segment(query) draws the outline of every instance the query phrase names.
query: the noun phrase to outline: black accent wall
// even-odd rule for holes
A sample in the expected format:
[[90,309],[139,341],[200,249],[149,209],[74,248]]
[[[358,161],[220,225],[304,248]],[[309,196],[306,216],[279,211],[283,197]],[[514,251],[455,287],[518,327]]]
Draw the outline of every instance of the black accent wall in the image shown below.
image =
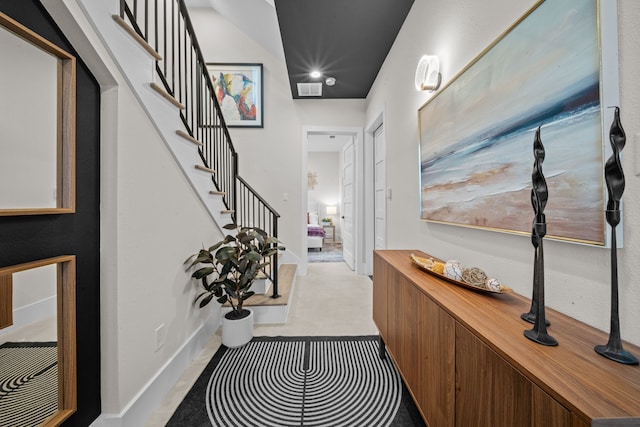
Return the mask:
[[[77,57],[76,144],[76,210],[75,214],[0,217],[0,266],[7,266],[62,255],[76,255],[77,259],[77,368],[78,410],[62,425],[88,427],[101,413],[100,388],[100,282],[99,253],[100,233],[99,225],[100,180],[100,88],[94,77],[41,4],[36,0],[0,0],[0,11],[4,13]],[[38,126],[38,117],[32,117],[33,126]],[[2,61],[7,61],[11,58],[2,57]],[[3,181],[0,185],[12,185]]]

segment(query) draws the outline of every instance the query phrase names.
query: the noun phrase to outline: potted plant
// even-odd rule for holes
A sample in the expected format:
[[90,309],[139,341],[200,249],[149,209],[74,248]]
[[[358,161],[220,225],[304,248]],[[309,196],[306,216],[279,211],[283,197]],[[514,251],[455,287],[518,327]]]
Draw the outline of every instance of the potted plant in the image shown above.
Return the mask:
[[321,219],[322,225],[327,225],[325,226],[332,225],[332,218],[330,217],[326,217]]
[[196,298],[194,303],[199,303],[200,308],[204,307],[215,298],[218,303],[223,304],[229,302],[231,309],[223,318],[222,325],[222,343],[228,347],[236,347],[244,345],[252,339],[253,315],[252,311],[243,307],[244,302],[254,294],[250,288],[260,270],[264,269],[270,262],[264,260],[284,249],[276,238],[267,234],[264,230],[256,227],[239,227],[234,224],[230,224],[223,227],[228,230],[236,229],[236,235],[228,235],[222,240],[207,248],[200,249],[198,253],[191,256],[185,263],[189,263],[190,268],[202,263],[202,266],[192,273],[192,277],[200,281],[203,291]]

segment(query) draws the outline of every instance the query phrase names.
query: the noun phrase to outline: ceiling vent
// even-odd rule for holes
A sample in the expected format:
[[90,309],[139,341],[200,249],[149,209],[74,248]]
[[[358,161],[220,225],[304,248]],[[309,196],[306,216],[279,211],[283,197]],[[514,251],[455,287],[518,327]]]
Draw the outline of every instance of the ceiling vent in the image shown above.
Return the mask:
[[298,96],[303,97],[307,97],[322,96],[322,82],[316,83],[297,83],[298,92]]

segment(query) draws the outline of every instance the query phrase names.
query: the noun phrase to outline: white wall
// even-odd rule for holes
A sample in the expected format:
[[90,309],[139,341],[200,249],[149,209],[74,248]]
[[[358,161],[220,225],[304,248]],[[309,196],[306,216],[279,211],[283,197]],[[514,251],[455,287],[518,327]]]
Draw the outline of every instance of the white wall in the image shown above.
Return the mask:
[[[318,207],[319,220],[325,217],[332,217],[335,227],[335,233],[334,240],[339,241],[340,207],[341,173],[340,153],[336,152],[308,152],[308,170],[317,174],[317,183],[314,189],[308,189],[307,195],[309,203],[315,203]],[[337,207],[338,214],[328,215],[325,208],[330,205]]]
[[[430,93],[418,93],[412,84],[418,59],[424,54],[438,54],[441,60],[443,84],[452,78],[535,3],[531,0],[493,0],[490,7],[474,0],[458,0],[454,2],[434,2],[426,0],[416,0],[367,99],[366,124],[370,125],[384,110],[387,147],[387,185],[393,188],[393,197],[387,204],[388,235],[387,241],[389,249],[416,248],[444,259],[455,258],[482,268],[527,297],[531,296],[533,249],[528,237],[422,222],[419,218],[418,146],[419,142],[417,109],[428,100]],[[640,136],[640,123],[633,119],[640,116],[640,82],[636,75],[640,64],[640,52],[636,47],[640,40],[637,22],[640,17],[640,4],[634,0],[618,0],[621,115],[628,139],[623,161],[628,184],[624,194],[624,236],[625,248],[618,251],[620,280],[620,319],[623,339],[640,345],[640,272],[637,267],[640,251],[640,235],[637,224],[640,219],[640,178],[635,175],[634,152],[640,152]],[[610,273],[609,250],[548,240],[545,244],[545,288],[547,305],[605,331],[609,332],[610,298]]]
[[301,138],[301,131],[304,126],[348,126],[363,127],[365,100],[293,100],[284,61],[263,48],[241,30],[226,20],[214,10],[205,8],[190,9],[191,19],[206,61],[219,62],[263,63],[264,81],[264,129],[230,128],[230,135],[239,154],[240,173],[281,215],[279,226],[279,237],[283,244],[298,257],[305,257],[306,247],[302,245],[306,208],[301,202],[306,184],[306,148]]
[[[200,311],[192,304],[198,292],[197,284],[185,270],[184,261],[201,247],[218,241],[222,236],[212,218],[198,198],[170,151],[102,43],[102,35],[97,35],[83,8],[104,9],[94,17],[107,22],[106,26],[117,35],[124,31],[113,22],[111,15],[117,11],[118,0],[79,3],[48,0],[46,6],[96,77],[101,87],[101,305],[102,413],[116,422],[122,418],[126,420],[122,425],[141,425],[155,406],[141,408],[144,404],[156,405],[163,395],[145,399],[144,392],[151,388],[164,393],[173,383],[154,388],[153,383],[183,351],[192,336],[202,330],[213,312],[213,319],[219,319],[219,308],[212,306]],[[149,81],[154,74],[151,60],[145,61],[144,52],[131,40],[131,53],[148,65]],[[159,326],[161,346],[156,350],[156,330]],[[190,363],[183,360],[182,370]],[[179,376],[180,370],[168,374]]]
[[[105,254],[118,263],[114,282],[107,281],[103,286],[116,286],[115,304],[102,320],[117,343],[115,357],[119,364],[116,372],[111,372],[118,380],[117,407],[103,407],[104,412],[120,412],[185,342],[205,320],[211,308],[200,311],[192,305],[196,292],[196,283],[190,279],[182,263],[190,255],[219,240],[221,236],[207,211],[199,201],[167,148],[130,92],[123,84],[119,87],[118,106],[118,134],[115,164],[104,164],[103,176],[116,192],[105,197],[114,197],[115,209],[104,213],[116,215],[115,246],[113,252]],[[165,345],[155,352],[155,330],[164,324]]]

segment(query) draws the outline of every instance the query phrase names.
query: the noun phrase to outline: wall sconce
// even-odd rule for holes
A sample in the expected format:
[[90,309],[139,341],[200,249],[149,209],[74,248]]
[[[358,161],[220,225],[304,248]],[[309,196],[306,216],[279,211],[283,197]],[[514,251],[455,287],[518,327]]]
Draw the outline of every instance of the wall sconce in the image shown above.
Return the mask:
[[336,215],[337,213],[337,207],[335,206],[327,206],[326,209],[326,213],[329,215]]
[[441,75],[439,71],[439,57],[432,55],[424,55],[420,60],[416,69],[415,78],[415,85],[416,89],[421,91],[428,90],[432,92],[436,90],[440,87],[441,79]]

